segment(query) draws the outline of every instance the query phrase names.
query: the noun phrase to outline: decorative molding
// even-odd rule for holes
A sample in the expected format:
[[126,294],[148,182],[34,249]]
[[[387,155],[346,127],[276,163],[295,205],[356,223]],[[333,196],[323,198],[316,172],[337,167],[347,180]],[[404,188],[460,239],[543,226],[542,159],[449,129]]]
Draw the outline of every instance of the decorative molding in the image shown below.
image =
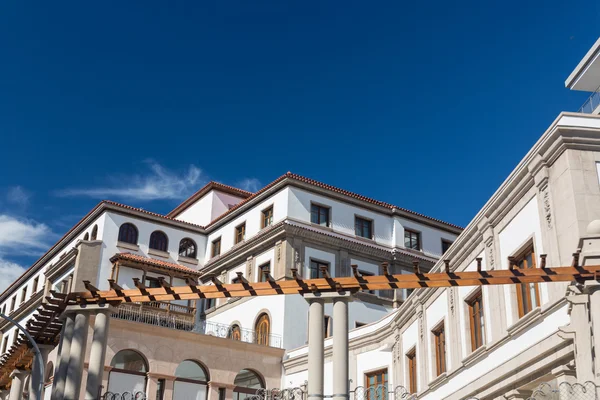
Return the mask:
[[546,220],[546,224],[548,229],[552,229],[552,216],[550,194],[548,189],[548,185],[546,185],[540,188],[540,192],[542,199],[544,218]]

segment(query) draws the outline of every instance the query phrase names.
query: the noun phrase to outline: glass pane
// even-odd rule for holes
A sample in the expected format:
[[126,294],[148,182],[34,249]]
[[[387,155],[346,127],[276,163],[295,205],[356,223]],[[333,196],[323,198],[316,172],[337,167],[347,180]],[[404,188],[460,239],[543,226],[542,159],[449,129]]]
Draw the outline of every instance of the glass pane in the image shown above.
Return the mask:
[[207,381],[206,374],[204,370],[200,365],[193,361],[185,360],[176,368],[175,375],[176,377],[189,379],[194,380],[203,381],[203,382]]

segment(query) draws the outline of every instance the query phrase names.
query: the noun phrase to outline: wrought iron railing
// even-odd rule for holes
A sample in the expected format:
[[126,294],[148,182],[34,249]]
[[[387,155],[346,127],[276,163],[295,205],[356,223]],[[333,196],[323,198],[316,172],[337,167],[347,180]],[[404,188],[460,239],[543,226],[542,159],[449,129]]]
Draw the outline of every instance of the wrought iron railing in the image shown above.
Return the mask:
[[352,391],[350,393],[350,400],[413,400],[417,398],[415,394],[410,394],[409,390],[402,386],[393,387],[389,385],[378,385],[369,387],[359,386]]
[[282,348],[282,336],[270,333],[262,335],[250,329],[236,328],[234,331],[231,326],[208,321],[201,321],[197,327],[195,321],[187,316],[171,314],[144,309],[140,309],[139,305],[131,304],[122,304],[110,315],[114,318],[128,321],[141,323],[173,329],[187,331],[193,331],[207,335],[250,343],[279,348]]
[[[563,382],[557,385],[553,382],[543,382],[525,399],[530,400],[598,400],[597,392],[598,388],[593,382],[589,381],[584,383],[573,383]],[[475,396],[464,400],[479,400],[479,398]],[[521,398],[525,398],[528,394],[524,394]]]
[[107,392],[101,396],[101,400],[147,400],[147,397],[145,393],[141,391],[133,392],[129,392],[125,391],[127,392],[119,393]]
[[600,87],[598,87],[590,96],[577,112],[582,113],[590,114],[594,112],[600,105]]
[[193,316],[195,313],[195,307],[185,306],[187,305],[182,305],[170,302],[152,301],[154,302],[146,302],[142,303],[142,307],[148,307],[164,311],[168,313],[172,312],[177,313]]

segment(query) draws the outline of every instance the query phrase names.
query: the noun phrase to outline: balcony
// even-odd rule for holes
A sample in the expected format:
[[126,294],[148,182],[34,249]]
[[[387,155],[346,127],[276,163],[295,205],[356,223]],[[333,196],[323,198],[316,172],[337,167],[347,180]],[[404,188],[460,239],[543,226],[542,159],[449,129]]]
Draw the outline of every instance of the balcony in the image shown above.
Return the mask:
[[592,114],[600,114],[600,87],[598,87],[590,96],[578,111],[579,113]]
[[173,329],[192,332],[233,340],[237,340],[248,343],[252,343],[277,348],[282,348],[282,339],[280,335],[270,334],[262,336],[250,329],[238,328],[234,333],[229,325],[202,320],[196,330],[195,319],[195,308],[164,302],[148,302],[146,303],[128,303],[122,304],[112,313],[111,317],[117,319]]

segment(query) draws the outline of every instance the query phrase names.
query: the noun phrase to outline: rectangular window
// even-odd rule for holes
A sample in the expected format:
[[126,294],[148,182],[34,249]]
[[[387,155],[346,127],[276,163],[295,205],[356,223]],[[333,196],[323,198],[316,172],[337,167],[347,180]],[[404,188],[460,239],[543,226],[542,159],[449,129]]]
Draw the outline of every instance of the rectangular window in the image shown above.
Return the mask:
[[239,243],[245,240],[246,226],[246,224],[244,223],[235,228],[235,244]]
[[144,285],[149,288],[160,288],[161,286],[158,279],[153,277],[145,277],[145,280]]
[[[519,317],[522,317],[540,305],[540,296],[538,283],[525,283],[516,285]],[[518,269],[536,268],[536,263],[533,245],[531,245],[516,258],[515,263]]]
[[13,312],[15,310],[16,304],[16,300],[17,298],[15,294],[11,300],[11,307],[10,312]]
[[324,316],[324,338],[327,338],[331,336],[330,331],[331,333],[330,327],[331,317],[327,316]]
[[407,359],[408,379],[408,388],[411,394],[417,393],[417,365],[416,352],[416,348],[413,348],[410,352],[406,354]]
[[208,310],[215,307],[216,303],[216,299],[212,298],[210,298],[205,299],[205,310]]
[[261,229],[269,226],[272,225],[273,221],[273,206],[271,206],[266,209],[262,211],[261,225]]
[[366,400],[387,400],[388,396],[387,394],[388,374],[387,369],[383,369],[381,370],[365,373],[365,385],[367,392]]
[[215,240],[212,242],[211,257],[215,257],[219,255],[220,255],[221,249],[221,239],[219,236],[219,238]]
[[[374,274],[366,271],[360,270],[359,269],[359,273],[364,277],[365,276],[374,276]],[[375,294],[375,291],[373,290],[363,290],[363,292],[371,294]]]
[[39,276],[35,278],[34,278],[32,290],[32,294],[35,294],[37,291],[39,280]]
[[418,232],[407,229],[405,229],[404,237],[404,241],[405,247],[411,249],[420,251],[421,250],[421,246],[420,233]]
[[157,383],[156,400],[164,400],[165,382],[166,384],[165,379],[158,379]]
[[219,388],[218,391],[218,400],[226,400],[226,389],[224,388]]
[[446,372],[446,349],[445,328],[442,322],[441,326],[433,330],[434,341],[436,360],[436,368],[437,376],[441,375],[442,373]]
[[372,221],[367,219],[356,216],[355,219],[355,235],[361,237],[371,239],[373,238],[372,225]]
[[311,260],[310,263],[309,270],[310,268],[309,275],[309,279],[324,278],[324,276],[322,272],[321,271],[321,267],[325,266],[328,271],[329,271],[329,263],[327,263],[319,261]]
[[442,249],[442,254],[446,253],[446,252],[452,244],[453,242],[446,240],[442,239],[441,241]]
[[472,351],[474,351],[483,345],[483,340],[485,328],[484,323],[484,318],[482,294],[481,289],[478,289],[475,295],[472,296],[467,302],[469,310],[469,314],[471,337]]
[[330,209],[326,207],[314,204],[311,204],[311,223],[323,226],[330,227]]
[[259,282],[267,282],[267,275],[270,274],[270,262],[268,262],[264,264],[263,263],[260,267],[259,265]]
[[3,341],[2,348],[2,354],[6,352],[8,347],[8,342],[9,338],[10,337],[6,336]]
[[21,304],[25,302],[27,293],[27,286],[26,286],[22,288],[21,295],[21,300],[20,302]]

